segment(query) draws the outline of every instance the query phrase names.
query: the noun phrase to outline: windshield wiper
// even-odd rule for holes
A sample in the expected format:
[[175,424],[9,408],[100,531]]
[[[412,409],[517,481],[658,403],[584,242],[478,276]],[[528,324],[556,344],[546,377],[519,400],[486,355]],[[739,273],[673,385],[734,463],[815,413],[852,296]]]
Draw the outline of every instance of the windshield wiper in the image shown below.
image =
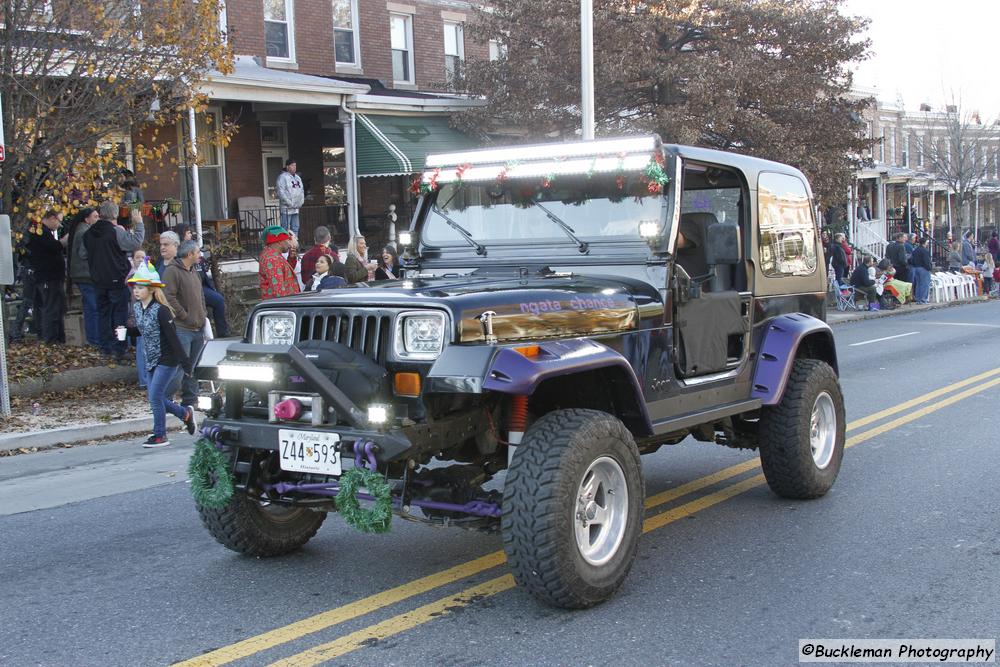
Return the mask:
[[438,215],[452,228],[459,233],[468,244],[475,248],[477,254],[483,256],[487,255],[486,247],[474,240],[470,232],[452,219],[440,209],[439,209],[436,204],[432,206],[432,211]]
[[590,245],[576,236],[573,229],[566,223],[540,203],[535,200],[534,205],[539,207],[546,215],[549,219],[561,228],[568,238],[577,244],[580,253],[587,253]]

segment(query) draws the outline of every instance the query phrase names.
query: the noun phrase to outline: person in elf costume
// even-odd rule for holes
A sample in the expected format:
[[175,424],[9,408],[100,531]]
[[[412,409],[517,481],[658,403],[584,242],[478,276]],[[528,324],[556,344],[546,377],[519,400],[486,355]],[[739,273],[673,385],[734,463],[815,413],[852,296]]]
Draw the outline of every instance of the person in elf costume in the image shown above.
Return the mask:
[[286,296],[299,293],[299,286],[295,275],[293,266],[281,255],[290,249],[292,237],[288,231],[276,224],[263,229],[261,236],[265,247],[259,259],[259,274],[260,296],[262,300]]
[[146,448],[162,447],[169,444],[166,434],[166,411],[184,422],[187,432],[192,435],[197,431],[193,407],[185,407],[173,402],[166,392],[168,386],[176,374],[178,366],[182,366],[186,373],[190,373],[192,363],[186,353],[175,328],[173,313],[162,290],[164,285],[155,269],[147,262],[138,267],[127,281],[135,298],[131,308],[135,325],[128,328],[128,333],[141,337],[148,374],[148,395],[153,417],[153,434],[141,445]]

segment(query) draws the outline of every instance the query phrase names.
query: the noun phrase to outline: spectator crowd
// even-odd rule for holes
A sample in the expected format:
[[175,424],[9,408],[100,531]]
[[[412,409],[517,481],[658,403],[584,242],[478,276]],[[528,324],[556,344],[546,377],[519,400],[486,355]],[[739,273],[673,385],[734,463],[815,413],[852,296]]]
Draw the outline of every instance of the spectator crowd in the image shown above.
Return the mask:
[[[888,245],[882,258],[877,258],[852,248],[843,233],[836,233],[831,237],[827,231],[823,231],[821,241],[832,287],[841,292],[855,292],[864,297],[869,310],[891,309],[910,302],[921,304],[929,303],[933,272],[935,268],[931,250],[932,239],[902,232],[896,234]],[[997,232],[993,232],[980,261],[977,257],[975,233],[968,230],[959,241],[954,241],[950,232],[945,242],[946,260],[940,269],[968,275],[975,279],[979,293],[986,295],[996,294],[996,286],[1000,280],[1000,239]]]

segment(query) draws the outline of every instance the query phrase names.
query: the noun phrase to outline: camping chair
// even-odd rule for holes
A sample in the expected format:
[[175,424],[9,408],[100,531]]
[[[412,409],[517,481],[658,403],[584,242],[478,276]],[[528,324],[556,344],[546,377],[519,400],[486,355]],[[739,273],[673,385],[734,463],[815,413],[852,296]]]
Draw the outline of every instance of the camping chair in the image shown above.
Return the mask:
[[835,292],[837,300],[836,307],[838,311],[857,310],[856,298],[859,292],[855,287],[849,284],[837,284]]

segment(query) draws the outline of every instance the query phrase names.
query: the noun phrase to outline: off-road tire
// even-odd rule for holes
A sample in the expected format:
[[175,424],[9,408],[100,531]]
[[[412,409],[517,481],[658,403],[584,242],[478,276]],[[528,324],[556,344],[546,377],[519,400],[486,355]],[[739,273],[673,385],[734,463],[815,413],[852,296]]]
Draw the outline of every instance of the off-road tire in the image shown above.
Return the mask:
[[[813,499],[825,495],[833,485],[841,465],[845,442],[845,417],[842,393],[835,373],[827,363],[813,359],[795,359],[781,403],[763,410],[760,421],[760,456],[762,468],[769,487],[779,496],[792,499]],[[831,458],[823,468],[819,467],[812,453],[810,437],[813,412],[818,397],[825,393],[831,398],[836,419],[834,444]]]
[[[568,409],[549,413],[535,422],[515,450],[507,474],[504,489],[502,523],[503,541],[508,562],[517,583],[545,604],[563,608],[587,608],[607,600],[620,586],[628,574],[636,554],[643,521],[644,491],[639,453],[631,435],[621,421],[603,411]],[[596,566],[585,560],[576,540],[577,499],[583,477],[589,467],[604,457],[610,458],[620,467],[628,494],[626,519],[620,542],[607,562]]]
[[263,505],[258,501],[247,497],[245,493],[237,491],[230,502],[221,509],[197,507],[203,523],[217,541],[226,547],[243,555],[266,557],[283,555],[298,550],[314,536],[326,518],[326,513],[314,511],[305,508],[274,505]]

